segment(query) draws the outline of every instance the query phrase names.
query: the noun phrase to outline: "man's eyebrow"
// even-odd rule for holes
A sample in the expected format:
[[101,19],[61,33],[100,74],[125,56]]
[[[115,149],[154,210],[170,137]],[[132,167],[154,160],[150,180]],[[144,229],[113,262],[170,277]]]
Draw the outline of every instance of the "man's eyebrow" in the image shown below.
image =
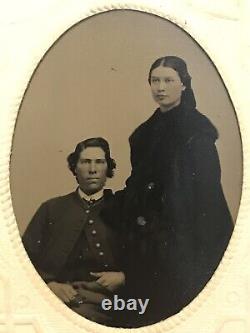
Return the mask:
[[107,159],[103,158],[80,158],[81,161],[104,161]]
[[104,158],[99,158],[95,159],[95,161],[106,161],[106,159]]

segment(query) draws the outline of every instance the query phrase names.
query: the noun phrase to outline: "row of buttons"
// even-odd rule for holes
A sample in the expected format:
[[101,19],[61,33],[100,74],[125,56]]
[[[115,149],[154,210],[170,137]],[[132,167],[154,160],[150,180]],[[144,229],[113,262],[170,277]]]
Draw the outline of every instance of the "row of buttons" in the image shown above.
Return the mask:
[[[91,232],[92,236],[96,236],[97,234],[97,232],[94,228]],[[93,225],[94,224],[94,220],[93,219],[89,219],[88,222],[89,225]],[[95,245],[96,247],[96,248],[100,249],[101,245],[98,241]],[[104,256],[104,252],[102,251],[100,251],[99,254],[99,256],[103,257]],[[85,212],[87,214],[91,213],[90,212],[90,209],[86,209]],[[108,268],[109,266],[106,262],[104,265],[105,268]]]
[[[97,234],[97,232],[94,228],[91,232],[91,233],[93,236]],[[95,222],[93,221],[95,220],[91,219],[87,222],[91,225]],[[99,247],[100,249],[101,245],[100,243],[96,243],[95,245],[98,249]],[[102,251],[100,251],[99,254],[100,256],[104,256],[104,252]],[[90,213],[90,211],[88,208],[85,212],[88,214]],[[107,267],[108,265],[106,264],[103,266]]]

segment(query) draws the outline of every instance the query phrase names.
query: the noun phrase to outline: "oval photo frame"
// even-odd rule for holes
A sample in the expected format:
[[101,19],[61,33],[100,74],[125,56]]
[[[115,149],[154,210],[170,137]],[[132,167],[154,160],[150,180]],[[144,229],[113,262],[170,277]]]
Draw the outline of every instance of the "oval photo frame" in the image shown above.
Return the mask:
[[[209,289],[212,289],[212,286],[215,285],[215,281],[212,281],[208,283],[208,284],[199,296],[193,301],[191,305],[186,308],[179,314],[176,317],[168,319],[166,323],[165,321],[157,324],[161,325],[164,330],[172,327],[173,323],[179,322],[178,318],[180,318],[180,322],[184,318],[185,314],[186,314],[190,311],[192,311],[196,308],[201,304],[202,299],[205,300],[205,297],[209,297],[209,293],[210,293]],[[41,62],[38,66],[34,73],[35,73],[30,82],[30,84],[25,94],[24,99],[22,103],[21,110],[24,108],[25,99],[31,88],[32,83],[34,82],[33,80],[35,77],[37,72],[41,71],[41,69],[47,56],[49,56],[51,49],[53,52],[53,48],[57,46],[59,47],[60,41],[68,34],[72,33],[73,28],[74,29],[81,24],[84,24],[85,19],[83,21],[78,23],[74,26],[70,28],[57,40],[56,44],[53,44],[50,48]],[[73,314],[69,313],[65,308],[61,306],[62,311],[68,312],[67,316],[72,317],[72,320],[78,322],[82,326],[83,322]],[[15,149],[19,149],[15,147],[15,141],[18,136],[18,129],[19,123],[17,123],[14,140],[12,162],[15,157]],[[12,191],[13,201],[15,213],[17,220],[25,220],[25,218],[19,219],[18,216],[17,208],[15,208],[15,200],[17,200],[13,197],[15,196],[13,189]],[[115,12],[109,12],[101,14],[99,15],[115,15],[119,12],[118,11],[113,11]],[[220,269],[216,273],[217,279],[211,279],[214,280],[219,280],[220,275],[219,271],[223,269],[220,266]],[[111,67],[110,70],[112,74],[117,72],[117,69],[115,67]],[[223,260],[224,264],[223,263],[224,270],[227,260],[227,255]],[[163,18],[155,17],[153,17],[157,20],[164,20]],[[235,206],[235,216],[237,213],[237,203]],[[153,327],[149,327],[147,328],[150,332],[150,330],[154,331]],[[11,177],[13,177],[14,172],[12,168],[11,173]],[[95,17],[91,17],[86,21],[90,20],[95,19]],[[140,15],[140,12],[136,12],[133,14],[138,15]],[[93,325],[93,323],[88,323],[89,327]],[[149,15],[149,13],[144,14],[142,12],[141,15]],[[57,307],[59,303],[55,301],[55,304]],[[20,117],[18,121],[20,120],[21,122],[21,112],[19,116]],[[125,11],[127,12],[131,12],[133,8],[131,10]],[[185,33],[184,31],[180,32],[184,35]],[[75,137],[74,142],[78,142]],[[175,29],[179,29],[179,27],[175,27]],[[127,129],[131,130],[131,126]],[[122,72],[121,75],[124,75],[124,72]],[[17,141],[21,143],[20,139]],[[173,23],[169,23],[170,26]],[[94,123],[94,121],[92,118],[92,122]],[[64,193],[63,189],[61,193]],[[239,197],[238,199],[238,205],[239,203]],[[119,11],[121,14],[122,12],[123,11]],[[142,67],[141,72],[142,73],[142,69],[145,69],[143,68]],[[52,69],[53,66],[49,68]],[[137,120],[136,118],[137,122],[138,124],[138,118]],[[89,68],[92,70],[92,68],[88,67]],[[70,149],[67,150],[70,152]],[[241,176],[238,177],[241,179]],[[204,49],[202,52],[204,53]],[[148,108],[149,110],[150,112],[150,108]],[[110,115],[110,119],[112,118]],[[14,181],[12,181],[13,183],[14,185]],[[230,257],[228,254],[228,258]],[[42,288],[40,289],[44,289],[46,288]],[[194,42],[194,40],[191,41]],[[240,173],[239,170],[238,173]],[[102,328],[105,329],[105,327]],[[191,38],[193,37],[188,37]],[[198,43],[197,46],[198,48]],[[187,63],[189,66],[188,62]],[[39,125],[38,128],[40,127]],[[240,136],[239,139],[240,141]],[[120,142],[119,145],[120,147]],[[241,156],[241,151],[240,154]],[[50,197],[49,195],[48,198]],[[41,202],[43,201],[42,199]]]

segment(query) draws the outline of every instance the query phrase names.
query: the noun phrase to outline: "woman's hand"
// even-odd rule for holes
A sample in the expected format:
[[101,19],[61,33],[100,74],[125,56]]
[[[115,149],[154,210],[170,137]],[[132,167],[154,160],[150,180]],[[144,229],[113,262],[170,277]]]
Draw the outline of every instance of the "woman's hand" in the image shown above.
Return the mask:
[[65,303],[68,303],[74,299],[77,294],[76,290],[69,284],[54,282],[56,281],[52,281],[47,284],[51,291],[60,299]]
[[98,284],[112,292],[119,288],[121,286],[125,284],[125,274],[122,272],[94,272],[96,273],[91,272],[90,274],[93,276],[98,278],[96,281]]

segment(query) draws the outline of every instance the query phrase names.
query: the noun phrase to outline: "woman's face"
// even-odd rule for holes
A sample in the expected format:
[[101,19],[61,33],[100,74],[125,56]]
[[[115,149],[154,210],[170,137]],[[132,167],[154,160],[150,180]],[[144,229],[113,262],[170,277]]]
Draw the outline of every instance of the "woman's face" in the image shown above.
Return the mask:
[[182,92],[186,89],[181,80],[178,73],[173,69],[169,67],[160,66],[156,68],[151,72],[150,84],[153,98],[159,105],[162,112],[167,111],[180,104]]

